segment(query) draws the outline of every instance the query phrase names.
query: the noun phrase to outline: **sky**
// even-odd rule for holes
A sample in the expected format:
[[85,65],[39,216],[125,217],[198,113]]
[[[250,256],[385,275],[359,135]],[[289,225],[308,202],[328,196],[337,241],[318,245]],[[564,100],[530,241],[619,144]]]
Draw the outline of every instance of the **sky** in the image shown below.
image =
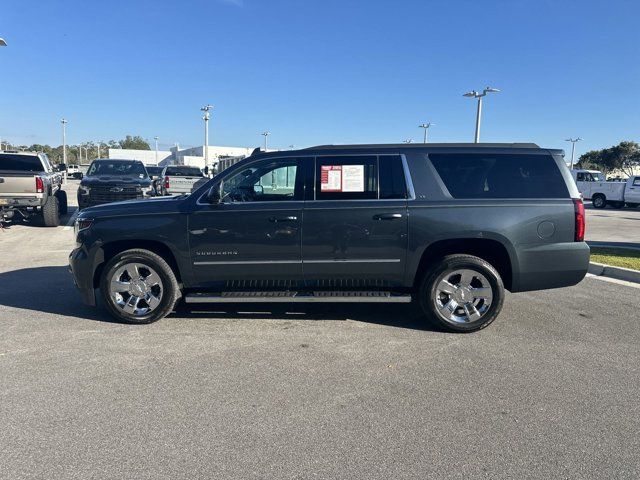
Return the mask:
[[431,121],[430,142],[473,142],[476,102],[461,94],[491,86],[502,90],[485,98],[481,137],[484,142],[534,142],[544,147],[571,149],[565,138],[582,136],[576,152],[607,147],[624,140],[640,141],[640,1],[504,0],[358,0],[107,0],[2,0],[0,7],[0,35],[9,45],[0,49],[0,138],[18,144],[61,143],[60,117],[66,118],[68,143],[122,138],[128,134],[159,138],[160,148],[202,145],[204,128],[199,108],[208,103],[215,105],[210,126],[210,145],[259,146],[262,141],[261,131],[270,130],[269,147],[282,148],[345,143],[399,143],[406,139],[423,140],[418,124]]

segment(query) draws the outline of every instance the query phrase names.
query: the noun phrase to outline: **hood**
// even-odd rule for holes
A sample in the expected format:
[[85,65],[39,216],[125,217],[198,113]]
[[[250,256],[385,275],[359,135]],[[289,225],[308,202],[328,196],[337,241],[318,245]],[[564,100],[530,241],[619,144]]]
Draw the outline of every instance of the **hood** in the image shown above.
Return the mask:
[[172,197],[152,197],[145,199],[123,201],[104,204],[83,209],[78,216],[80,218],[97,218],[111,216],[131,215],[152,214],[167,214],[180,212],[188,196]]
[[99,176],[84,176],[81,182],[81,186],[104,185],[106,186],[111,185],[139,185],[143,187],[147,187],[151,185],[151,179],[148,177],[141,178],[137,176],[122,176],[103,175]]

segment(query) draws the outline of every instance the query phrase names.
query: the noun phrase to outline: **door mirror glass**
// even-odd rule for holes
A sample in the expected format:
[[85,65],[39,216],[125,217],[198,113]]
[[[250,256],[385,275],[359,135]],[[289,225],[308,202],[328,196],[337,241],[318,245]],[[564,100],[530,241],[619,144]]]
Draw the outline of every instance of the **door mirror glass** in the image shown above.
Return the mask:
[[262,196],[264,192],[264,188],[263,186],[259,184],[255,184],[253,187],[254,192],[256,195],[257,196]]

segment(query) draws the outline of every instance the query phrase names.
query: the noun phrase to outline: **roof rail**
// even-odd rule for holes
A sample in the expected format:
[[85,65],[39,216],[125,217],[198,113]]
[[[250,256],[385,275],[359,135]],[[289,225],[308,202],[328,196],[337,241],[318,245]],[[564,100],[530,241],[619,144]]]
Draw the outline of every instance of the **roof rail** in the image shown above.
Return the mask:
[[380,148],[397,148],[408,149],[444,147],[487,148],[540,148],[538,144],[532,143],[425,143],[418,143],[412,144],[403,143],[399,144],[357,144],[335,145],[322,145],[305,148],[304,150],[340,149],[358,149],[375,147]]

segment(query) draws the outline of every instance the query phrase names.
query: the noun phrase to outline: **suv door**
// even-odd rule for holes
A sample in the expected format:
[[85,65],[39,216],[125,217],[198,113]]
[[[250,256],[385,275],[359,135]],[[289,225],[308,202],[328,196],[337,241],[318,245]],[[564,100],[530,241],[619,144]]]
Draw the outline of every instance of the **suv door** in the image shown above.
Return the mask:
[[304,183],[304,165],[294,158],[280,158],[259,160],[231,170],[223,179],[222,202],[211,204],[205,194],[199,198],[189,219],[189,231],[190,253],[194,276],[199,285],[210,288],[220,286],[245,288],[282,288],[302,281],[301,243],[301,229]]
[[407,187],[401,155],[343,155],[339,156],[318,156],[315,160],[314,174],[310,181],[314,188],[310,190],[311,198],[307,197],[304,210],[302,256],[305,282],[309,287],[355,287],[386,286],[401,285],[404,275],[406,255],[408,223],[407,208]]

